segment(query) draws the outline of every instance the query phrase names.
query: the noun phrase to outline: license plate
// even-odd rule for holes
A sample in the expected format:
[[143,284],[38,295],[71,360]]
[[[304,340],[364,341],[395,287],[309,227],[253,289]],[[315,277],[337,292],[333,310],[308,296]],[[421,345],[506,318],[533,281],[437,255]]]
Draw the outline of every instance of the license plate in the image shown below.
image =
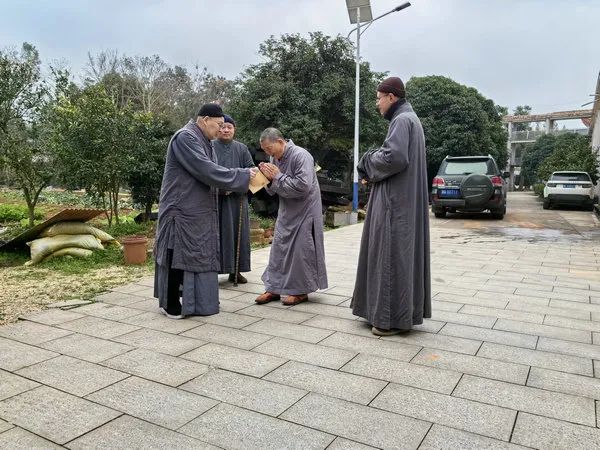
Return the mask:
[[562,188],[575,188],[575,185],[571,184],[566,184],[562,186],[564,187]]
[[456,198],[460,197],[460,190],[458,189],[442,189],[440,193],[441,196],[448,197]]

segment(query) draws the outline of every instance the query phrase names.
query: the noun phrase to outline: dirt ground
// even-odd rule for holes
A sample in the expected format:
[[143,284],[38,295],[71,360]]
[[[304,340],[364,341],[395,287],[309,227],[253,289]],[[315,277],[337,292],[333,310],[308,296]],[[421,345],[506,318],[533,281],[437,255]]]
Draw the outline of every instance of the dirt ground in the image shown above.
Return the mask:
[[99,292],[148,276],[152,276],[152,269],[147,266],[126,266],[104,267],[89,272],[84,275],[72,275],[41,268],[30,268],[18,266],[0,268],[0,325],[17,320],[20,315],[33,311],[44,309],[45,305],[55,302],[70,299],[89,299]]

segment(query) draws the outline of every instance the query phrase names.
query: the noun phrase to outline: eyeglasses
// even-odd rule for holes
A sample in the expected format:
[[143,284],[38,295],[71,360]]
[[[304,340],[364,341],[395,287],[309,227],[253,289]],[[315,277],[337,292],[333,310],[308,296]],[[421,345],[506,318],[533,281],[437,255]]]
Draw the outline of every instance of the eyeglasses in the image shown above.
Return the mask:
[[204,116],[209,119],[210,119],[215,123],[218,125],[219,129],[223,128],[225,122],[220,122],[216,119],[208,116]]

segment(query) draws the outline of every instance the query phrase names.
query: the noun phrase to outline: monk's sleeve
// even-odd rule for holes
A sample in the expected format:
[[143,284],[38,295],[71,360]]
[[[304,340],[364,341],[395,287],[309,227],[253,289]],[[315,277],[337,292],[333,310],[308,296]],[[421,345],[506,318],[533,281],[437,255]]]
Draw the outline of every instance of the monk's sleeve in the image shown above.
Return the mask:
[[194,138],[183,131],[177,136],[172,144],[173,151],[173,155],[183,168],[199,181],[207,185],[221,189],[238,192],[247,192],[250,178],[250,173],[248,169],[230,169],[220,166],[209,159],[202,148],[195,143]]
[[369,155],[375,151],[377,150],[370,150],[361,157],[357,166],[358,176],[359,174],[359,179],[368,179],[368,176],[366,172],[365,166],[365,162],[364,162],[366,158],[369,158]]
[[378,182],[403,171],[408,167],[410,161],[409,154],[410,131],[411,125],[410,121],[400,118],[396,118],[390,125],[387,137],[381,148],[371,153],[367,153],[363,158],[359,167],[367,176],[368,181],[374,183]]
[[269,191],[275,193],[284,198],[300,198],[306,196],[310,188],[311,172],[315,170],[310,158],[303,155],[298,155],[290,165],[291,170],[291,174],[278,173],[273,179],[269,187]]

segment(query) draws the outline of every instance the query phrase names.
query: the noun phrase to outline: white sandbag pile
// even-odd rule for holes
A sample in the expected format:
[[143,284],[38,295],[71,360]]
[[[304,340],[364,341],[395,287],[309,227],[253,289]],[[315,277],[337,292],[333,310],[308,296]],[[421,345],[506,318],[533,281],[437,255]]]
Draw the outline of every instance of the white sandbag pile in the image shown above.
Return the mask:
[[80,222],[60,222],[50,226],[42,231],[39,238],[27,243],[31,251],[31,260],[24,264],[31,265],[59,256],[86,257],[92,255],[94,250],[104,250],[104,245],[117,241],[107,233],[86,223]]

